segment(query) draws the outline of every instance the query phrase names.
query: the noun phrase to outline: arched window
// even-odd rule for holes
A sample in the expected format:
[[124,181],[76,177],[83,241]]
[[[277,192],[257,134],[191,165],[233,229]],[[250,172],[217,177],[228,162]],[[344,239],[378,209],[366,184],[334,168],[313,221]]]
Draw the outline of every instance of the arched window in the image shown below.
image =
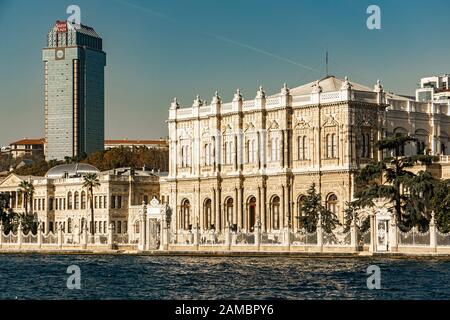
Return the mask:
[[274,162],[279,161],[280,151],[280,145],[279,138],[275,137],[271,139],[271,161]]
[[337,158],[338,153],[337,152],[337,137],[335,133],[331,134],[327,134],[326,138],[326,142],[327,152],[326,154],[327,158],[332,159]]
[[371,158],[371,147],[372,149],[371,142],[371,135],[372,134],[368,133],[366,135],[366,158]]
[[253,232],[254,231],[254,227],[256,223],[256,217],[257,201],[255,197],[251,197],[248,201],[248,228],[250,232]]
[[181,207],[181,225],[182,229],[186,230],[190,230],[190,204],[189,200],[185,199],[186,200],[183,200]]
[[326,206],[327,209],[335,214],[339,213],[338,212],[338,199],[336,195],[335,194],[331,194],[327,197]]
[[72,194],[73,193],[69,192],[67,198],[67,208],[68,210],[72,210]]
[[86,193],[83,191],[82,190],[81,197],[81,208],[82,210],[86,209]]
[[233,158],[232,153],[232,151],[233,145],[231,141],[226,141],[228,142],[225,142],[224,152],[225,156],[225,164],[229,164],[228,165],[233,163],[232,159]]
[[278,196],[274,196],[271,203],[272,221],[272,229],[277,230],[281,229],[280,228],[280,199]]
[[206,143],[204,147],[204,152],[205,160],[204,162],[205,166],[211,166],[212,164],[212,144],[210,143]]
[[256,161],[256,141],[253,139],[249,139],[251,140],[247,140],[246,146],[247,150],[247,163],[255,163]]
[[204,218],[203,220],[204,228],[207,230],[211,229],[212,217],[212,202],[209,198],[204,201],[203,212]]
[[226,226],[229,222],[229,224],[233,224],[233,208],[234,202],[232,198],[228,198],[226,201],[225,207],[226,209],[226,222],[225,220]]
[[67,231],[68,233],[72,233],[72,221],[70,217],[67,221]]
[[299,218],[303,216],[303,206],[305,199],[306,201],[306,196],[302,195],[300,195],[297,199],[297,215],[296,219],[295,224],[297,228],[300,228],[300,220]]
[[77,210],[79,209],[79,193],[77,192],[75,192],[74,197],[74,209]]
[[191,163],[190,156],[190,147],[189,145],[185,145],[181,147],[182,168],[183,167],[189,167]]

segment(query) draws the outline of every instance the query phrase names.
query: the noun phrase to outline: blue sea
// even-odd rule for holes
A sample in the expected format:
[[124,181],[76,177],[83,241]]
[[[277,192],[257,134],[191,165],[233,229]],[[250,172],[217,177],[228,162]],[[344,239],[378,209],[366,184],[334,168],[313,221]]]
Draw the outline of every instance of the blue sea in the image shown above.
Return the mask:
[[[347,299],[450,299],[450,261],[429,259],[407,260],[403,259],[349,258],[307,258],[269,257],[259,258],[135,256],[131,255],[10,255],[0,254],[0,299],[38,300],[85,299],[129,299],[134,300],[209,299]],[[374,265],[380,268],[381,289],[369,290],[367,284],[367,268]],[[67,272],[69,266],[78,266],[80,289],[69,289],[67,285],[70,276]]]

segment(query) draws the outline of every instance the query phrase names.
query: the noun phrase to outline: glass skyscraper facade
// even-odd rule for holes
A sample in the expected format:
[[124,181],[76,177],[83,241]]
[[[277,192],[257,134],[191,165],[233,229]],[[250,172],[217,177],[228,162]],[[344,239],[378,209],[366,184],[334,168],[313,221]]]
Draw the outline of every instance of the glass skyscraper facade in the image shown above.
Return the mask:
[[47,41],[47,47],[43,49],[43,59],[45,67],[45,132],[46,146],[45,151],[47,160],[62,160],[66,157],[74,157],[104,150],[104,71],[106,64],[106,55],[102,47],[102,40],[92,27],[81,25],[75,25],[66,21],[58,21],[48,34]]

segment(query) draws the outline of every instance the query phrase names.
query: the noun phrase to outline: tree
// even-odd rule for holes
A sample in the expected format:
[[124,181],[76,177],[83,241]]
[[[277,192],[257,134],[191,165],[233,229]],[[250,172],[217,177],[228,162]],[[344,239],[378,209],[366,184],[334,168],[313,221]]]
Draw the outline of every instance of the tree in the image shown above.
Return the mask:
[[91,216],[91,226],[90,228],[91,234],[93,237],[95,233],[94,222],[94,215],[93,194],[93,189],[99,187],[100,185],[99,179],[96,173],[89,173],[83,176],[84,184],[83,182],[83,187],[88,189],[88,193],[90,206]]
[[19,194],[23,195],[23,199],[25,212],[26,216],[28,213],[28,206],[29,204],[31,209],[32,207],[34,191],[35,190],[33,185],[31,182],[23,180],[19,185]]
[[434,194],[431,200],[431,206],[435,213],[435,217],[436,223],[438,227],[441,232],[446,233],[450,232],[450,180],[446,180],[444,181],[438,181],[435,185],[434,190]]
[[[417,140],[409,136],[396,136],[383,139],[377,143],[378,149],[393,155],[377,162],[373,162],[362,168],[357,176],[357,181],[361,190],[356,193],[356,203],[359,207],[374,206],[374,199],[386,198],[391,205],[390,209],[395,213],[399,223],[407,223],[406,213],[411,204],[413,199],[417,200],[417,194],[409,195],[403,192],[402,187],[412,184],[417,175],[409,170],[418,164],[429,165],[436,161],[436,157],[425,155],[403,156],[401,151],[410,143]],[[427,175],[420,178],[429,179]]]
[[307,195],[304,199],[301,206],[302,216],[297,218],[300,220],[300,226],[305,229],[309,232],[315,232],[319,221],[319,217],[321,217],[321,225],[325,232],[330,233],[334,230],[339,223],[336,215],[325,207],[322,203],[322,197],[316,190],[316,185],[313,183],[307,192]]

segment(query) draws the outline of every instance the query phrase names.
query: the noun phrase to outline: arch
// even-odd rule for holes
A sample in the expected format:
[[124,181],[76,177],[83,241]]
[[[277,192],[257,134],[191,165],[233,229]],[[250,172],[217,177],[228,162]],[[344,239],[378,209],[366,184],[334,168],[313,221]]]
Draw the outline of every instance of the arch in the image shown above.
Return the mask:
[[75,192],[74,197],[74,209],[77,210],[79,209],[79,193],[77,192]]
[[82,191],[81,194],[81,209],[84,210],[86,209],[86,195],[85,191]]
[[404,128],[402,127],[398,127],[393,130],[394,136],[404,135],[408,135],[408,131]]
[[232,197],[228,197],[225,201],[225,223],[227,226],[228,222],[231,226],[233,224],[234,208],[234,201]]
[[273,196],[270,202],[270,206],[271,218],[272,229],[277,230],[281,229],[280,228],[280,197],[276,195],[274,196]]
[[248,230],[252,232],[256,223],[256,217],[257,201],[255,196],[250,196],[248,199],[247,203],[248,221]]
[[330,211],[337,215],[338,213],[338,198],[334,193],[331,193],[327,196],[326,201],[326,208]]
[[295,226],[298,228],[300,228],[300,217],[304,216],[303,215],[303,209],[302,211],[303,204],[306,199],[306,196],[302,194],[300,194],[297,198],[297,205],[296,203],[297,208],[296,213]]
[[67,208],[68,210],[72,210],[73,206],[72,208],[73,201],[72,203],[72,193],[69,191],[67,195]]
[[204,229],[210,230],[211,228],[212,230],[212,200],[209,198],[208,198],[204,200],[203,205],[203,223]]
[[190,217],[190,213],[191,207],[190,202],[188,199],[184,199],[181,203],[181,211],[180,220],[181,228],[184,230],[190,230],[191,228]]

